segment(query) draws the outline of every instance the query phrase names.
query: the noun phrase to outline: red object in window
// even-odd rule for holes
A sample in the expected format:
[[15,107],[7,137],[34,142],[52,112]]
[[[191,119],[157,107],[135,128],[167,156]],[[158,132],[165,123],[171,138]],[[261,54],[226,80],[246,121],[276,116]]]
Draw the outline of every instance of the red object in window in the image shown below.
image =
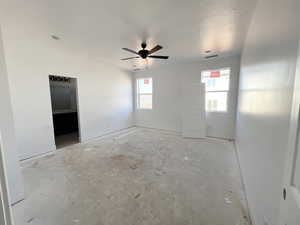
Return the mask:
[[149,84],[149,80],[147,79],[145,79],[144,82],[144,84]]
[[215,71],[211,72],[210,76],[211,78],[220,77],[220,71]]

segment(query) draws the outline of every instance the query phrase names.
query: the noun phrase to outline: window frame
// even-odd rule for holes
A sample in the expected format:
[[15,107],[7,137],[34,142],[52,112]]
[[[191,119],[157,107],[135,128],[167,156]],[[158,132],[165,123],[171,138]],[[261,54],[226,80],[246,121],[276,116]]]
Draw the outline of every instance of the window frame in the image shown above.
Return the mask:
[[229,99],[228,97],[231,90],[231,75],[232,71],[231,67],[221,67],[223,68],[214,69],[210,69],[202,70],[201,73],[201,83],[204,83],[206,89],[206,83],[202,81],[203,77],[203,73],[206,72],[220,71],[229,69],[229,77],[228,86],[228,90],[217,90],[213,91],[209,90],[209,91],[205,89],[205,98],[207,93],[225,93],[227,94],[226,99],[226,110],[207,110],[206,107],[206,98],[205,101],[205,111],[208,113],[227,113],[228,111],[228,105]]
[[[136,78],[136,94],[135,92],[136,100],[136,110],[152,110],[153,108],[153,78],[151,77],[140,77]],[[138,86],[139,80],[144,80],[146,79],[151,79],[152,84],[152,88],[151,93],[147,93],[141,94],[139,92],[139,84]],[[151,108],[141,108],[140,105],[140,95],[151,95],[152,105],[151,103]]]

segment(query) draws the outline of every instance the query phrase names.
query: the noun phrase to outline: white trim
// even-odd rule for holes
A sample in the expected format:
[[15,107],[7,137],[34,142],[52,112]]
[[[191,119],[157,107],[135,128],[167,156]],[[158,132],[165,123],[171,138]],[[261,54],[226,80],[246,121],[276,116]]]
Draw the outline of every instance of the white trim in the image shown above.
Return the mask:
[[244,192],[245,200],[247,209],[245,210],[247,213],[250,221],[249,221],[251,225],[255,225],[255,221],[251,210],[250,207],[248,199],[247,191],[243,174],[243,169],[242,171],[240,152],[237,144],[236,141],[233,141],[233,145],[235,152],[238,164],[239,170],[242,186],[242,188]]
[[[117,136],[123,136],[128,135],[135,132],[137,129],[137,127],[135,126],[131,126],[129,127],[104,134],[100,136],[88,139],[83,141],[79,143],[73,144],[76,145],[83,144],[98,140],[100,140],[110,138]],[[21,167],[25,163],[31,162],[35,160],[43,158],[49,156],[55,155],[63,151],[64,151],[64,149],[68,147],[67,145],[65,148],[61,148],[54,151],[51,151],[40,155],[34,156],[30,158],[25,159],[21,161]]]

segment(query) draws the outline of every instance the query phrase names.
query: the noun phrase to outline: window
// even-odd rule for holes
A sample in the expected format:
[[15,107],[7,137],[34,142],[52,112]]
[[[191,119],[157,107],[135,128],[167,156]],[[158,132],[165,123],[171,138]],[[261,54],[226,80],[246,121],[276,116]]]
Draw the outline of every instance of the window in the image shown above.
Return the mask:
[[230,75],[230,68],[226,68],[222,69],[206,71],[202,71],[201,76],[202,82],[205,83],[206,91],[206,111],[211,112],[213,111],[218,112],[223,112],[227,111],[227,103],[229,87]]
[[152,109],[152,78],[140,78],[142,79],[137,79],[137,109]]

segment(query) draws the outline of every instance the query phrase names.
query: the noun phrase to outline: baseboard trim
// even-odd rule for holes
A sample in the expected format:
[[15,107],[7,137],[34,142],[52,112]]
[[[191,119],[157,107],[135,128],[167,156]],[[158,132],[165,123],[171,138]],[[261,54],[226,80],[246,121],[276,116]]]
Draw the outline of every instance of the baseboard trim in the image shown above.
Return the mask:
[[111,137],[116,135],[128,132],[137,128],[137,126],[129,126],[131,127],[122,128],[122,129],[110,132],[104,134],[96,137],[86,139],[79,143],[85,143],[93,141],[97,139],[98,140]]
[[30,161],[45,157],[51,155],[55,154],[57,150],[55,147],[54,149],[45,153],[40,154],[32,156],[32,157],[25,158],[20,160],[21,164],[22,163],[30,162]]
[[[107,138],[122,134],[128,132],[137,128],[136,126],[131,126],[126,128],[125,128],[115,131],[105,134],[101,136],[95,137],[90,139],[84,140],[76,144],[91,142],[89,141],[92,141]],[[25,158],[20,160],[21,164],[24,163],[28,163],[28,162],[43,158],[49,156],[54,155],[64,150],[64,148],[58,149],[54,148],[54,149],[45,153],[39,154],[40,155],[35,155],[31,157]]]
[[255,221],[253,217],[253,215],[251,211],[251,208],[249,207],[249,203],[248,199],[247,190],[245,183],[244,177],[243,175],[243,171],[241,165],[240,155],[239,152],[240,152],[238,147],[236,141],[233,141],[233,145],[235,152],[238,163],[239,170],[240,176],[241,181],[243,190],[244,192],[246,204],[250,225],[255,225]]
[[[182,136],[182,133],[179,131],[169,129],[165,129],[153,127],[144,126],[136,125],[134,126],[141,128],[150,129],[164,131],[169,132],[173,132],[180,136]],[[192,139],[212,139],[221,140],[233,142],[236,140],[229,138],[216,137],[212,136],[207,136],[204,138],[189,138]]]
[[142,126],[136,125],[137,128],[151,129],[154,130],[166,132],[171,132],[177,135],[181,136],[181,132],[173,130],[159,128],[153,127]]

